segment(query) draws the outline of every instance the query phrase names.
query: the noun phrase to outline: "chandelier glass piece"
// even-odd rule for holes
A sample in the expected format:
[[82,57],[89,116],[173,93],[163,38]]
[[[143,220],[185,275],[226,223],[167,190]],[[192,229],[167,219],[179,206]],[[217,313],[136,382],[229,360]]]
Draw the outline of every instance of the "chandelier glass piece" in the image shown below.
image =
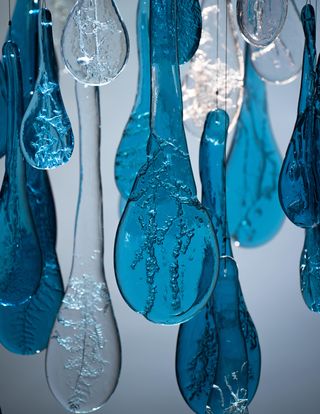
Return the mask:
[[98,88],[87,87],[76,83],[76,91],[80,122],[80,187],[76,223],[72,271],[64,298],[53,329],[47,353],[46,366],[48,384],[53,394],[66,410],[76,413],[88,413],[96,410],[106,403],[116,387],[120,373],[121,357],[120,339],[105,278],[103,259],[104,248],[103,237],[103,218],[100,167],[100,108]]
[[[200,168],[203,202],[209,213],[216,232],[220,251],[220,268],[217,284],[210,299],[204,309],[191,320],[180,327],[178,338],[176,360],[176,371],[178,383],[182,394],[187,403],[194,412],[204,414],[213,384],[217,385],[218,368],[222,366],[226,367],[231,364],[229,351],[226,344],[229,338],[238,354],[235,360],[243,374],[246,369],[247,383],[240,383],[246,390],[246,404],[250,403],[254,396],[259,383],[261,364],[260,348],[256,330],[245,303],[239,282],[237,268],[233,258],[226,216],[225,163],[225,152],[228,123],[228,118],[224,110],[217,110],[208,114],[204,132],[201,142],[200,157]],[[209,274],[213,275],[212,269],[206,269]],[[247,360],[248,364],[243,366]]]
[[288,7],[288,0],[237,0],[237,18],[240,30],[245,40],[249,43],[255,46],[262,47],[268,46],[274,41],[281,31],[284,25],[286,19]]
[[0,157],[2,157],[5,153],[6,149],[7,127],[7,89],[5,76],[3,66],[0,62],[0,122],[1,126],[0,141]]
[[230,232],[237,245],[248,247],[254,247],[266,243],[277,234],[284,220],[284,216],[278,198],[278,181],[282,160],[274,138],[269,119],[265,84],[260,78],[253,67],[250,56],[249,47],[246,46],[246,69],[244,87],[244,100],[228,159],[227,178],[227,193],[229,210],[228,217]]
[[315,91],[315,81],[316,77],[315,64],[316,60],[315,31],[315,17],[314,10],[311,4],[306,4],[302,10],[301,16],[305,34],[305,47],[303,63],[303,69],[297,119],[292,137],[290,141],[282,167],[279,182],[279,198],[283,209],[288,218],[296,225],[305,228],[312,227],[320,222],[320,213],[318,205],[319,195],[319,169],[318,165],[319,143],[319,138],[318,124],[315,118],[317,102],[319,102],[319,96]]
[[182,120],[182,102],[177,54],[176,17],[176,0],[151,0],[150,20],[152,72],[152,100],[151,131],[147,149],[148,159],[139,171],[118,228],[115,245],[115,270],[119,288],[128,305],[151,321],[163,324],[175,324],[184,322],[194,316],[206,303],[213,288],[212,272],[209,277],[205,271],[206,265],[216,273],[218,266],[218,253],[216,240],[208,214],[198,201]]
[[40,64],[39,75],[35,87],[34,93],[23,119],[21,129],[21,147],[24,155],[29,164],[38,169],[50,169],[58,167],[68,162],[72,155],[74,144],[74,139],[70,121],[64,106],[60,90],[58,76],[58,69],[54,49],[52,34],[52,25],[51,14],[48,9],[41,9],[39,15],[39,48]]
[[69,16],[62,36],[61,43],[62,55],[67,69],[76,80],[82,83],[99,86],[106,85],[119,75],[127,60],[129,48],[129,41],[126,29],[113,0],[78,0],[75,4]]
[[[199,48],[190,63],[189,69],[182,85],[183,95],[185,125],[190,132],[197,137],[201,135],[206,117],[208,112],[216,108],[226,108],[230,119],[230,131],[235,125],[239,116],[243,95],[243,81],[244,69],[242,52],[240,48],[233,15],[232,0],[203,0],[201,4],[203,25]],[[225,87],[227,77],[227,88]]]
[[271,44],[264,48],[255,47],[250,44],[251,59],[254,67],[259,75],[263,80],[277,84],[286,84],[295,80],[301,71],[304,43],[304,39],[303,28],[301,23],[299,10],[296,5],[294,0],[290,0],[288,4],[288,13],[286,21],[282,30],[276,39]]

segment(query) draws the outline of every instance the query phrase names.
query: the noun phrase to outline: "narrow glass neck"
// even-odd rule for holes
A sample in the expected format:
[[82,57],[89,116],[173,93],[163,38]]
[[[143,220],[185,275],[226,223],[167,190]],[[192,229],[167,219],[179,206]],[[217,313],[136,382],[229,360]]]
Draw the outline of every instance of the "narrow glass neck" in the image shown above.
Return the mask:
[[40,69],[40,77],[46,76],[48,81],[58,83],[58,69],[53,41],[52,28],[52,20],[50,10],[42,8],[39,14],[39,47]]
[[267,103],[266,100],[266,87],[264,81],[260,78],[255,69],[252,63],[250,49],[248,45],[246,45],[245,50],[245,73],[244,86],[245,96],[249,95],[254,94],[255,98],[254,103],[256,112],[262,111],[265,112]]

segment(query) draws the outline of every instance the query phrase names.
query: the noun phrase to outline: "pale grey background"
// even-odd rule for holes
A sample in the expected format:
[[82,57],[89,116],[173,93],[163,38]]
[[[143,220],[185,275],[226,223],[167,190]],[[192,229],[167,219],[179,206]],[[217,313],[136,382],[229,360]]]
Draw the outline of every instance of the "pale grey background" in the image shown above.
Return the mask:
[[[303,303],[299,289],[298,263],[303,242],[303,232],[286,221],[281,231],[273,241],[265,246],[254,250],[235,249],[235,254],[239,265],[241,282],[247,304],[259,332],[263,361],[261,383],[255,399],[250,408],[250,414],[298,414],[319,412],[320,372],[320,316],[311,313]],[[118,195],[113,176],[113,166],[116,149],[132,106],[136,90],[137,64],[135,37],[135,13],[137,0],[117,0],[118,7],[126,23],[131,40],[131,52],[127,66],[121,75],[110,85],[101,89],[103,138],[102,149],[102,170],[104,197],[105,229],[105,260],[106,274],[121,335],[123,356],[122,371],[118,388],[107,404],[100,412],[104,414],[191,413],[179,393],[175,378],[175,347],[178,328],[152,325],[129,309],[121,298],[116,286],[113,269],[113,243],[118,220]],[[44,353],[30,357],[15,356],[0,347],[0,404],[4,414],[61,414],[65,412],[51,395],[46,383],[44,368]],[[78,141],[71,163],[50,173],[56,203],[58,222],[58,253],[65,282],[68,278],[71,264],[74,219],[78,187]],[[279,146],[284,153],[294,125],[299,88],[299,80],[287,86],[268,86],[271,120]],[[77,135],[77,121],[72,77],[63,73],[61,81],[65,102]],[[197,181],[198,177],[198,141],[190,136],[188,142]],[[7,1],[0,0],[0,40],[4,39],[7,20]],[[2,172],[4,163],[1,159],[0,168]]]

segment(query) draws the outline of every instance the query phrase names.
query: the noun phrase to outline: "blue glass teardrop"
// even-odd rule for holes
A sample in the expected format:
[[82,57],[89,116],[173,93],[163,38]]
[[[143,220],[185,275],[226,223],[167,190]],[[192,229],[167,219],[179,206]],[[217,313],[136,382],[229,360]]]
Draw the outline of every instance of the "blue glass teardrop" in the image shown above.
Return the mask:
[[3,66],[0,62],[0,123],[1,127],[0,140],[0,157],[2,157],[5,153],[6,149],[7,127],[7,92],[5,76],[3,68]]
[[268,114],[266,92],[266,86],[255,71],[251,61],[249,47],[246,46],[246,68],[244,86],[244,99],[227,165],[227,179],[228,218],[231,236],[243,247],[254,247],[267,242],[275,236],[283,223],[284,217],[278,198],[278,181],[282,160],[273,135]]
[[54,50],[52,34],[52,23],[51,14],[48,9],[41,9],[39,15],[39,35],[40,63],[39,74],[32,98],[24,116],[21,128],[21,147],[24,155],[28,163],[34,167],[40,169],[52,169],[68,162],[72,154],[74,145],[74,139],[70,121],[66,112],[61,95],[58,78],[58,69]]

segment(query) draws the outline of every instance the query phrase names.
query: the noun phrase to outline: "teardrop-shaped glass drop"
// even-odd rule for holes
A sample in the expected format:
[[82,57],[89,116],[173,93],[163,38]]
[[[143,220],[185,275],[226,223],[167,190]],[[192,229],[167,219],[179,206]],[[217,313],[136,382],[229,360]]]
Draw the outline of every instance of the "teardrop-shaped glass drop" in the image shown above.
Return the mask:
[[66,410],[77,413],[88,413],[96,410],[106,403],[116,387],[120,373],[121,357],[120,339],[105,278],[103,260],[104,245],[103,240],[103,218],[100,167],[100,109],[98,88],[86,87],[77,83],[76,90],[80,124],[80,187],[76,223],[72,270],[64,299],[54,326],[47,353],[46,368],[48,383],[53,394]]
[[213,288],[213,277],[205,272],[206,265],[217,272],[218,254],[216,240],[208,214],[198,201],[182,120],[182,102],[177,54],[176,19],[176,0],[151,0],[150,24],[152,69],[152,104],[151,133],[147,149],[148,159],[144,166],[140,169],[118,228],[115,245],[115,268],[118,285],[124,298],[130,307],[153,322],[165,324],[174,324],[186,321],[192,317],[204,306],[210,295]]
[[296,79],[302,67],[302,60],[304,44],[304,36],[300,18],[300,14],[294,0],[288,2],[288,13],[286,21],[282,30],[277,38],[271,44],[264,48],[250,46],[251,58],[254,67],[261,78],[266,81],[278,84],[286,84],[291,82]]
[[41,253],[27,194],[25,165],[19,144],[19,136],[23,107],[22,75],[18,48],[15,43],[8,41],[3,48],[3,58],[8,88],[8,117],[6,163],[5,174],[0,194],[0,244],[1,248],[0,271],[0,303],[6,305],[15,305],[27,301],[35,293],[40,281],[42,265]]
[[260,47],[264,47],[272,43],[280,33],[284,25],[286,19],[288,7],[288,0],[237,0],[237,17],[240,30],[245,40],[251,44]]
[[[179,331],[176,358],[176,371],[178,383],[182,394],[190,408],[197,413],[204,413],[207,403],[217,372],[217,366],[220,353],[219,346],[219,338],[218,325],[216,321],[216,302],[222,301],[230,296],[230,289],[225,289],[219,297],[217,286],[205,308],[190,321],[182,325]],[[237,272],[236,266],[233,261],[225,209],[225,151],[228,120],[225,111],[217,110],[208,115],[201,143],[200,158],[200,169],[202,185],[203,203],[208,210],[217,235],[221,255],[220,262],[220,271],[217,284],[222,284],[225,276],[225,264],[228,270],[227,274]],[[237,295],[233,295],[238,307],[237,331],[241,327],[248,359],[248,403],[253,399],[259,382],[261,362],[259,343],[257,333],[244,301],[237,274],[236,273],[233,288],[237,288]],[[245,353],[241,358],[246,359]]]
[[[315,20],[314,9],[309,3],[302,10],[302,21],[304,28],[306,38],[303,65],[303,69],[297,119],[292,137],[290,141],[282,167],[279,182],[279,198],[283,209],[288,218],[296,225],[302,227],[311,227],[320,222],[320,217],[318,205],[319,195],[319,166],[318,168],[319,141],[315,126],[315,109],[317,98],[314,93],[316,72],[315,74],[316,49],[315,46]],[[320,72],[320,66],[318,63],[318,71]],[[318,79],[320,82],[320,73]]]
[[52,25],[51,14],[48,9],[41,9],[39,15],[39,35],[40,57],[40,65],[39,74],[32,98],[24,116],[21,128],[21,147],[24,155],[29,164],[38,169],[50,169],[55,168],[68,162],[72,155],[74,144],[74,139],[70,121],[66,112],[61,95],[58,78],[58,69],[54,50],[52,34]]
[[216,108],[226,108],[230,119],[229,130],[233,129],[239,116],[243,94],[243,79],[244,69],[242,52],[240,48],[233,15],[232,0],[203,0],[201,4],[203,27],[199,48],[191,61],[189,69],[183,83],[184,118],[186,127],[197,137],[201,135],[208,112]]
[[254,247],[267,242],[277,234],[283,222],[284,216],[278,198],[278,179],[281,166],[281,156],[276,144],[271,127],[268,113],[266,91],[266,87],[253,68],[248,47],[246,47],[246,67],[244,100],[228,160],[227,177],[228,217],[230,232],[236,243],[246,247]]
[[5,76],[3,66],[1,62],[0,64],[0,123],[1,127],[0,138],[0,157],[2,157],[5,153],[6,149],[7,127],[7,112],[8,108],[7,103],[7,90]]
[[129,42],[126,29],[113,0],[78,0],[72,10],[68,18],[61,40],[61,46],[62,54],[66,67],[74,78],[82,83],[99,86],[105,85],[112,81],[122,70],[127,60],[129,48]]
[[[135,103],[131,114],[122,136],[120,144],[117,151],[115,165],[115,177],[118,188],[122,196],[126,199],[129,197],[132,187],[138,171],[146,161],[146,148],[150,132],[150,52],[149,29],[150,0],[140,0],[138,4],[137,19],[137,33],[139,56],[139,77],[138,88]],[[177,27],[178,39],[179,61],[180,64],[191,59],[197,48],[199,43],[201,32],[201,10],[198,0],[190,0],[177,3],[177,16],[178,22]]]
[[310,310],[315,312],[320,313],[320,226],[306,229],[305,234],[305,240],[300,262],[300,279],[302,296],[306,304]]

